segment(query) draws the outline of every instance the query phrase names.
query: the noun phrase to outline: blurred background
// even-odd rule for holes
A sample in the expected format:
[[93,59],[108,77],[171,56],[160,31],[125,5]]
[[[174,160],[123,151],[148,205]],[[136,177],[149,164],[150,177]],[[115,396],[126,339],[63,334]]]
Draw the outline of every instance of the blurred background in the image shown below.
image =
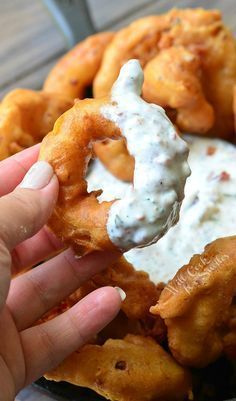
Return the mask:
[[11,88],[20,87],[39,89],[49,70],[64,52],[86,36],[96,31],[105,30],[117,30],[131,21],[139,17],[156,13],[162,13],[173,7],[193,7],[218,8],[222,10],[225,22],[236,32],[236,0],[200,0],[196,1],[184,0],[77,0],[12,0],[6,1],[0,0],[0,35],[1,39],[0,58],[0,98]]

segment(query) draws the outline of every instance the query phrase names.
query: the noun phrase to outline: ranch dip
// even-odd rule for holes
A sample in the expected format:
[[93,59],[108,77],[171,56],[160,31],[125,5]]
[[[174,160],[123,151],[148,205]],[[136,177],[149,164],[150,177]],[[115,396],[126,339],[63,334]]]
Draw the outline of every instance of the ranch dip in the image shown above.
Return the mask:
[[[185,188],[185,197],[182,204],[179,221],[176,226],[171,228],[166,235],[155,244],[143,249],[136,248],[126,253],[125,257],[138,269],[147,271],[154,282],[169,281],[181,266],[187,263],[193,254],[202,252],[205,245],[219,237],[232,235],[236,234],[236,215],[235,211],[236,205],[236,147],[221,140],[187,136],[186,139],[190,148],[189,162],[192,173],[188,179]],[[130,185],[115,179],[96,159],[92,172],[88,178],[89,190],[102,188],[104,191],[99,199],[103,200],[109,200],[119,197],[123,197]]]
[[110,239],[122,252],[138,246],[145,246],[158,240],[178,221],[180,208],[184,195],[184,187],[190,171],[187,161],[188,153],[188,148],[184,140],[179,137],[173,125],[161,107],[146,102],[140,97],[143,83],[143,72],[138,60],[129,60],[121,69],[120,74],[112,89],[111,96],[111,104],[101,107],[100,112],[105,118],[114,122],[120,129],[127,142],[128,151],[135,159],[135,165],[133,185],[129,186],[123,198],[114,202],[110,209],[107,222],[107,231]]

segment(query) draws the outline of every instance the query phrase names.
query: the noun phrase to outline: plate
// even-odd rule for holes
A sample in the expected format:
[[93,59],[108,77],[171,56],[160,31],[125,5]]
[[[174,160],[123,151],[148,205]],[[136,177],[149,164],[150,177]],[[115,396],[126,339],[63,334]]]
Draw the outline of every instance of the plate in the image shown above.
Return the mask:
[[37,382],[34,383],[34,386],[39,387],[45,390],[52,395],[60,397],[60,401],[65,398],[65,401],[108,401],[102,397],[98,395],[94,392],[88,389],[79,387],[65,382],[59,382],[49,381],[41,377]]

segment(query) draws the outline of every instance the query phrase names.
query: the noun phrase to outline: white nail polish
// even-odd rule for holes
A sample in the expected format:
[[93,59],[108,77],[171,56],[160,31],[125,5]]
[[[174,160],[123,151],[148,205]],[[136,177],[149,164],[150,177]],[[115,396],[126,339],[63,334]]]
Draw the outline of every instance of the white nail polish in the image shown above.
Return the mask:
[[122,301],[124,301],[126,298],[126,294],[124,290],[119,287],[114,287],[117,291],[119,294]]
[[23,180],[19,186],[20,188],[31,189],[41,189],[45,187],[50,181],[54,174],[53,169],[50,164],[44,161],[38,161],[31,167],[25,176]]
[[82,258],[82,256],[80,255],[75,254],[74,257],[77,261],[78,260]]

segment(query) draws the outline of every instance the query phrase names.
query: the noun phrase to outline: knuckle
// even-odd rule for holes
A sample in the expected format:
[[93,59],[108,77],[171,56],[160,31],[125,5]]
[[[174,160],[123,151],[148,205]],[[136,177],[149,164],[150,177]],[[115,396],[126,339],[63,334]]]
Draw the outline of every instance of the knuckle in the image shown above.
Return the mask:
[[43,358],[44,359],[45,357],[45,364],[49,370],[55,366],[57,353],[55,351],[55,339],[53,338],[52,337],[47,329],[43,323],[42,325],[38,326],[39,344],[39,346],[42,352]]
[[42,214],[41,205],[40,199],[37,193],[24,193],[17,190],[10,194],[0,200],[0,224],[1,222],[0,238],[7,244],[11,244],[16,242],[19,243],[26,238],[34,234],[40,226],[42,218]]
[[34,195],[31,191],[31,193],[30,197],[25,194],[19,193],[16,191],[11,194],[12,200],[13,201],[15,205],[16,211],[19,206],[19,210],[21,210],[21,215],[27,216],[27,224],[32,230],[33,231],[37,222],[36,218],[39,214],[41,210],[40,204],[39,197]]
[[77,285],[81,285],[83,281],[82,275],[83,277],[83,272],[81,272],[81,269],[78,269],[78,264],[75,258],[76,257],[72,257],[71,252],[71,250],[66,250],[61,254],[65,264],[66,267],[67,265],[67,269],[70,269],[72,277],[77,284]]
[[46,286],[44,284],[40,279],[36,278],[34,274],[30,274],[24,277],[28,280],[28,281],[32,291],[34,298],[37,298],[37,302],[40,310],[39,314],[41,316],[49,310],[51,306],[50,303],[50,298],[47,296],[48,292],[44,290]]
[[[81,327],[81,319],[75,318],[74,312],[74,308],[72,307],[69,311],[65,312],[65,314],[67,318],[67,324],[69,328],[70,326],[70,332],[72,333],[72,337],[76,337],[76,343],[77,341],[76,348],[77,348],[87,343],[88,339],[87,332],[86,334],[86,329],[83,324],[83,330]],[[78,304],[77,307],[78,309]]]

